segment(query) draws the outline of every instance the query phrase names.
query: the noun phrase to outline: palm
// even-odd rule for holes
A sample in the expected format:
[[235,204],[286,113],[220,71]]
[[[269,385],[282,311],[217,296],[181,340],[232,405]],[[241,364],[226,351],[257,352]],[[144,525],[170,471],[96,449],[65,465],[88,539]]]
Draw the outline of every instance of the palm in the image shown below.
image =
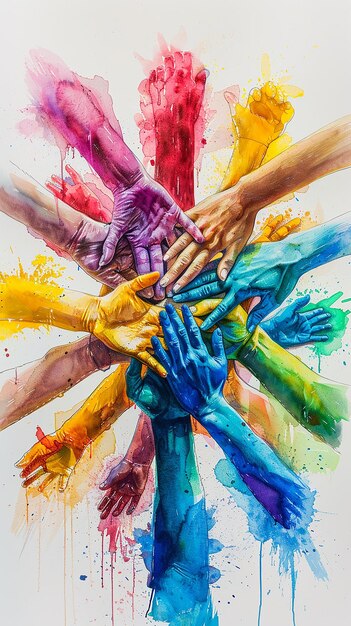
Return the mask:
[[106,495],[102,499],[98,505],[98,509],[101,513],[101,519],[106,519],[111,512],[113,516],[118,516],[128,504],[127,514],[131,514],[136,507],[145,488],[148,477],[149,469],[149,465],[144,465],[135,463],[126,459],[124,459],[113,467],[104,483],[100,488],[106,491]]

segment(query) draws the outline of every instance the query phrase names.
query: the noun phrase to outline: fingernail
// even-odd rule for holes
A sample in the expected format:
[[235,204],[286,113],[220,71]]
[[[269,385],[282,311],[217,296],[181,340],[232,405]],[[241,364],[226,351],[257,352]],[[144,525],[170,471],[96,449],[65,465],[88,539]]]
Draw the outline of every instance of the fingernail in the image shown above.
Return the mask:
[[189,308],[190,312],[195,313],[196,311],[196,307],[194,306],[192,306]]
[[173,293],[177,293],[181,288],[181,286],[177,283],[176,283],[173,288]]
[[164,254],[163,260],[164,258],[164,261],[168,261],[169,260],[169,256],[167,252]]
[[227,278],[228,272],[226,269],[222,269],[220,273],[220,276],[221,280],[225,280]]
[[168,281],[166,280],[168,279],[162,278],[159,282],[159,283],[161,287],[165,287],[166,286]]

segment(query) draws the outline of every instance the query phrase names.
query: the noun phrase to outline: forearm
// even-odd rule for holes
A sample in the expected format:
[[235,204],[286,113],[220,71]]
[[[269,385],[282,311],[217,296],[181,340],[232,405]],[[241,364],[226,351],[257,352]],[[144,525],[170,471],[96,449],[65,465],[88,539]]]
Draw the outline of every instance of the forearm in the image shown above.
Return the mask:
[[120,364],[115,371],[106,378],[100,384],[92,393],[77,412],[63,424],[61,428],[57,431],[59,440],[61,436],[66,441],[69,439],[74,448],[82,449],[95,439],[106,430],[127,410],[133,405],[127,396],[125,376],[128,364]]
[[0,210],[10,217],[23,224],[44,239],[48,240],[60,248],[64,249],[67,243],[77,231],[83,220],[88,219],[60,200],[39,191],[34,184],[16,175],[11,175],[11,178],[1,179],[0,186]]
[[346,116],[311,135],[290,147],[281,154],[257,169],[240,180],[239,189],[234,197],[239,193],[241,206],[245,212],[250,211],[255,212],[288,194],[296,191],[318,179],[338,170],[351,166],[351,116]]
[[300,276],[305,273],[310,271],[319,266],[341,257],[346,256],[351,254],[351,212],[348,212],[324,224],[315,227],[307,231],[290,235],[289,239],[282,243],[298,252],[299,258],[294,269]]
[[340,420],[347,419],[348,413],[346,395],[347,387],[326,380],[308,368],[304,363],[272,341],[269,336],[258,326],[251,336],[242,346],[237,354],[237,359],[259,379],[262,384],[287,410],[300,423],[310,431],[331,442],[335,442],[338,436]]
[[145,413],[141,412],[133,438],[125,456],[126,459],[129,460],[135,464],[145,465],[150,466],[155,455],[154,439],[151,421],[149,417]]
[[154,563],[153,580],[157,589],[165,573],[173,568],[186,578],[193,577],[200,586],[206,599],[208,581],[206,577],[208,562],[208,545],[206,515],[202,489],[195,459],[193,437],[190,424],[190,416],[172,424],[153,421],[153,429],[155,441],[157,476],[158,502],[155,517],[154,540]]
[[96,306],[98,299],[92,296],[71,290],[66,290],[54,284],[43,284],[17,276],[9,276],[0,285],[0,319],[5,321],[10,320],[20,321],[37,324],[53,325],[65,329],[77,331],[90,331],[88,320],[91,312]]
[[1,374],[7,377],[0,391],[0,430],[4,429],[67,391],[96,371],[109,369],[111,364],[126,361],[127,357],[111,350],[93,336],[88,336],[78,341],[51,349],[43,358],[15,369],[6,371]]

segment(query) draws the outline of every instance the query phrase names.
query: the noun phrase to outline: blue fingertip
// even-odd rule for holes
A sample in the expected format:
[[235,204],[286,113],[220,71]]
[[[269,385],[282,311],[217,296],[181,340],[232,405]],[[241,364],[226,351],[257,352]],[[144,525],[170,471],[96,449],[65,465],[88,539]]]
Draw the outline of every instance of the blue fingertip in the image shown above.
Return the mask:
[[161,310],[159,314],[159,319],[163,321],[165,321],[167,318],[168,317],[166,312],[163,310]]
[[169,303],[167,303],[165,307],[168,314],[173,314],[175,310],[173,305]]
[[182,294],[176,294],[178,295],[174,295],[173,299],[175,302],[179,302],[183,301],[183,297]]

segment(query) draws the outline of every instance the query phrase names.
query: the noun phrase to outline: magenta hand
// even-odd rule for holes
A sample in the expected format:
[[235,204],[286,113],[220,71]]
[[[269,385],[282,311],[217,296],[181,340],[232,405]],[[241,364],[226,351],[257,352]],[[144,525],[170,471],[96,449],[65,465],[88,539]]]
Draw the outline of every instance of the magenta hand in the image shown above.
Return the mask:
[[[115,256],[116,247],[123,234],[131,246],[138,274],[152,269],[164,274],[161,247],[162,240],[174,241],[174,227],[178,223],[199,242],[205,241],[200,231],[189,218],[185,216],[164,189],[150,178],[141,164],[122,138],[119,124],[113,114],[112,102],[107,90],[107,85],[102,79],[90,81],[75,74],[56,57],[48,59],[41,52],[32,54],[33,65],[28,71],[28,81],[33,101],[31,109],[39,123],[50,130],[53,137],[60,149],[66,151],[69,146],[78,150],[100,177],[106,187],[112,191],[115,200],[111,226],[104,243],[99,267],[109,264]],[[159,286],[155,288],[157,298],[163,298],[164,290]]]
[[[159,271],[161,278],[164,274],[163,256],[161,246],[162,241],[166,240],[169,246],[175,241],[176,237],[174,230],[177,223],[181,226],[198,241],[204,241],[200,231],[175,203],[166,191],[145,172],[141,172],[132,186],[119,189],[115,195],[115,201],[111,225],[103,247],[103,253],[100,263],[100,267],[109,263],[115,254],[115,248],[121,237],[125,236],[129,243],[133,252],[137,273],[143,274],[153,271]],[[158,283],[154,290],[156,299],[162,299],[165,293]]]

